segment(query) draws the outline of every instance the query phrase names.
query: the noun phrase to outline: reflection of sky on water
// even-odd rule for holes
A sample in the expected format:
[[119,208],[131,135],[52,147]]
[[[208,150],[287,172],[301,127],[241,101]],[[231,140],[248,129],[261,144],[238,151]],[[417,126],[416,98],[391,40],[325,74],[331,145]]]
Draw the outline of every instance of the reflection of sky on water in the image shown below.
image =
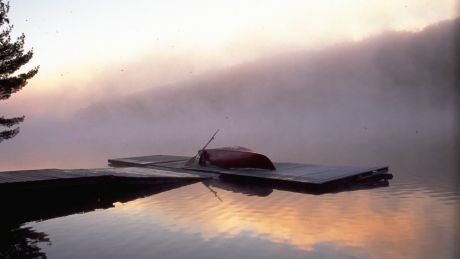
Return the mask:
[[333,257],[351,256],[380,258],[410,257],[414,258],[429,257],[450,257],[454,252],[456,215],[459,193],[441,194],[426,189],[397,182],[387,188],[317,196],[281,191],[275,191],[267,197],[248,196],[216,188],[222,203],[206,187],[199,183],[122,204],[117,202],[115,208],[79,215],[75,215],[31,224],[38,230],[49,234],[53,245],[43,247],[48,255],[65,256],[74,253],[83,256],[107,256],[124,257],[130,254],[142,257],[162,252],[174,258],[189,255],[193,257],[236,256],[272,256],[295,257],[307,255]]

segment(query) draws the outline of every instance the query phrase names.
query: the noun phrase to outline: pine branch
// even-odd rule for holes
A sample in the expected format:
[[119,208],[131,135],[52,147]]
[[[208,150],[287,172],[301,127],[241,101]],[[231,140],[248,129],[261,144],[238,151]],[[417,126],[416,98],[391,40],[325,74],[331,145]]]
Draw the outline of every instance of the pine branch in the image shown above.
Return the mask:
[[[33,49],[26,52],[24,52],[24,47],[25,35],[23,34],[13,41],[12,42],[11,35],[13,27],[10,23],[8,16],[9,9],[10,7],[9,2],[5,2],[4,0],[0,0],[0,100],[8,99],[12,94],[22,89],[27,83],[27,81],[37,74],[39,68],[38,66],[28,72],[15,75],[13,74],[17,71],[24,65],[28,63],[33,56]],[[0,126],[9,128],[24,121],[24,116],[20,117],[6,118],[2,116],[0,119]],[[19,127],[16,128],[2,131],[0,131],[0,143],[4,140],[12,138],[19,133]]]
[[0,118],[0,125],[7,127],[12,127],[14,125],[24,121],[25,116],[20,117],[8,118],[4,118],[3,116],[1,117]]
[[[0,34],[0,61],[3,62],[7,61],[12,60],[19,57],[24,52],[24,48],[25,36],[24,34],[17,38],[15,42],[12,42],[9,33],[11,33],[11,29],[7,30],[5,30],[1,33]],[[27,53],[28,54],[33,51],[32,50]]]
[[3,142],[1,141],[6,140],[14,137],[15,136],[19,133],[19,127],[16,128],[11,130],[8,130],[0,132],[0,142]]
[[33,55],[33,51],[30,51],[25,54],[19,53],[15,53],[10,59],[2,60],[0,62],[0,77],[4,77],[9,75],[15,72],[16,71],[25,64],[29,62]]
[[5,23],[9,23],[9,20],[7,16],[8,13],[10,8],[9,2],[6,3],[0,2],[0,26],[4,24]]
[[12,94],[20,90],[27,84],[27,80],[33,77],[38,72],[39,66],[36,67],[28,72],[14,77],[2,78],[0,76],[0,100],[8,99],[11,95]]

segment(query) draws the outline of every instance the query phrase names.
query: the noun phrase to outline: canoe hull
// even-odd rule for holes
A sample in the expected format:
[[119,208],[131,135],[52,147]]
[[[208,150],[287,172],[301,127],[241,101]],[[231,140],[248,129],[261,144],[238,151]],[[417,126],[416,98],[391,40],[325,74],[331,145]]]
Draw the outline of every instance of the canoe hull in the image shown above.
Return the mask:
[[228,148],[206,149],[201,151],[199,162],[201,166],[213,165],[219,167],[228,169],[233,168],[254,168],[272,170],[277,170],[273,164],[270,159],[263,155],[252,151],[246,148],[238,147],[230,147]]

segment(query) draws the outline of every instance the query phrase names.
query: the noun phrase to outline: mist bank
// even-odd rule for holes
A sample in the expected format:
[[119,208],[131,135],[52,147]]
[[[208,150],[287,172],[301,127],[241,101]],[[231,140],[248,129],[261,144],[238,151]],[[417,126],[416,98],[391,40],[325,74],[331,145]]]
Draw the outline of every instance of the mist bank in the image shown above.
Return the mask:
[[271,119],[275,116],[288,115],[292,118],[313,113],[321,117],[330,112],[352,112],[356,115],[369,109],[384,113],[424,110],[452,110],[459,98],[458,72],[459,19],[430,26],[419,33],[399,32],[388,32],[357,43],[346,43],[318,51],[308,51],[287,54],[208,73],[182,82],[163,86],[156,86],[149,90],[129,96],[124,95],[120,97],[101,101],[79,112],[80,118],[97,122],[121,121],[134,119],[149,122],[182,119],[190,121],[206,121],[206,118],[239,119]]
[[[227,134],[237,136],[226,144],[246,144],[286,154],[293,143],[303,147],[316,140],[315,147],[324,143],[335,143],[336,147],[355,145],[361,142],[368,145],[378,139],[395,139],[419,134],[430,137],[458,132],[457,120],[459,108],[458,67],[459,19],[431,26],[418,33],[400,32],[390,32],[356,43],[346,43],[322,50],[292,53],[209,73],[184,82],[154,88],[136,95],[108,100],[91,106],[78,113],[79,118],[93,125],[113,125],[121,135],[149,128],[152,133],[177,139],[184,137],[192,140],[183,142],[182,148],[189,149],[188,144],[196,141],[195,148],[216,128],[220,128]],[[143,138],[143,134],[133,136]]]
[[[456,158],[459,154],[459,67],[460,19],[430,26],[419,32],[387,32],[359,42],[340,44],[320,50],[290,53],[203,74],[181,82],[151,88],[135,94],[118,96],[108,93],[109,98],[99,101],[61,120],[44,120],[40,118],[28,118],[22,126],[22,132],[12,141],[2,143],[2,167],[18,167],[26,160],[22,167],[70,167],[104,165],[107,158],[163,153],[193,155],[217,128],[222,129],[212,146],[241,145],[256,149],[277,161],[341,164],[386,164],[397,170],[412,170],[417,173],[454,172],[460,168]],[[115,88],[130,87],[117,84]],[[150,81],[143,72],[144,81]]]

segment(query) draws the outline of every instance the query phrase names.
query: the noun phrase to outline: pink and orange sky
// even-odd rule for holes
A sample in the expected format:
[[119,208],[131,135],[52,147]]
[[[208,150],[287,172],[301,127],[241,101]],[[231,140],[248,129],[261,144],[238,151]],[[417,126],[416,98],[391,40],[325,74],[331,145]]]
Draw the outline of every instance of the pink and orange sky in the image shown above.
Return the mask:
[[[211,69],[224,67],[284,52],[322,47],[343,41],[358,40],[386,30],[419,30],[430,24],[457,17],[458,6],[455,0],[432,1],[422,0],[363,1],[359,0],[308,1],[302,0],[264,1],[220,1],[200,0],[196,1],[160,0],[153,1],[139,0],[130,2],[118,0],[91,1],[87,0],[70,0],[64,1],[48,0],[38,1],[16,0],[11,2],[10,17],[17,33],[25,32],[27,46],[34,48],[35,56],[30,66],[41,64],[40,74],[33,80],[33,91],[48,91],[63,87],[69,82],[86,82],[108,71],[129,69],[129,64],[135,66],[129,72],[139,71],[139,66],[149,66],[143,72],[154,78],[150,85],[154,86],[181,79]],[[130,90],[137,90],[134,84]]]

